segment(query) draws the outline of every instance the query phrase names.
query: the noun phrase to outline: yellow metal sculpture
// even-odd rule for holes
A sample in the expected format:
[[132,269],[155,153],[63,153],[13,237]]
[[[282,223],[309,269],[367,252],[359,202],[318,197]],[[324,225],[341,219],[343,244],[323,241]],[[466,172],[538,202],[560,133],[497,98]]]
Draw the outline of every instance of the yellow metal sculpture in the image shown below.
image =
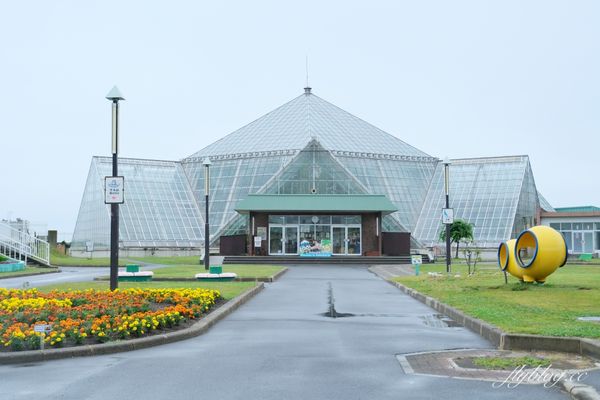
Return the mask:
[[535,226],[524,231],[515,239],[501,243],[498,250],[498,260],[500,268],[521,280],[525,282],[536,282],[543,283],[547,277],[557,269],[565,265],[567,260],[567,247],[564,238],[559,232],[552,228],[547,226]]
[[507,241],[500,244],[498,251],[498,259],[499,265],[502,270],[507,272],[521,280],[523,280],[523,273],[524,269],[518,266],[515,260],[514,253],[514,247],[517,239],[512,239]]

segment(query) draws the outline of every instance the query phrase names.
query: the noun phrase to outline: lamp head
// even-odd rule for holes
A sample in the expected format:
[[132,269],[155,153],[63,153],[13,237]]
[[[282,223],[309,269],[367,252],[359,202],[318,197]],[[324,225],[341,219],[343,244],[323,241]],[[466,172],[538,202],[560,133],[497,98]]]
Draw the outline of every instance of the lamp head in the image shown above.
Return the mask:
[[446,156],[443,161],[443,164],[448,165],[452,164],[451,163],[450,159]]
[[206,157],[203,161],[203,163],[202,163],[205,167],[209,167],[212,164],[209,157]]
[[109,92],[106,96],[106,99],[111,100],[109,101],[117,102],[120,100],[125,100],[121,93],[117,87],[118,86],[114,86]]

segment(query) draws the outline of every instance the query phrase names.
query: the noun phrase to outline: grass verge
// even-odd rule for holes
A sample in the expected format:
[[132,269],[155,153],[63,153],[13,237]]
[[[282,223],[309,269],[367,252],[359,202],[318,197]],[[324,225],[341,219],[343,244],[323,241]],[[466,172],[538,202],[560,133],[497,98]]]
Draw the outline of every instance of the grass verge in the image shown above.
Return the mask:
[[[267,278],[271,277],[280,271],[284,269],[284,267],[265,265],[235,265],[223,265],[223,272],[232,272],[237,274],[241,278]],[[171,266],[154,270],[154,278],[169,278],[173,279],[180,278],[194,278],[194,274],[205,272],[204,267],[199,265],[180,265],[176,266]]]
[[[232,272],[237,274],[238,278],[255,279],[266,279],[272,277],[277,273],[284,269],[284,267],[265,265],[232,265],[223,265],[223,272]],[[154,274],[154,279],[168,279],[173,280],[182,279],[183,281],[192,279],[193,280],[196,274],[206,272],[203,266],[199,265],[174,265],[153,270]],[[95,278],[99,280],[108,280],[110,276],[106,275]]]
[[[509,283],[504,285],[504,276],[500,270],[480,270],[473,276],[466,276],[466,267],[462,265],[452,265],[452,272],[461,277],[446,277],[445,272],[445,265],[422,265],[420,276],[408,276],[398,277],[394,280],[456,308],[474,317],[488,322],[510,333],[600,338],[600,323],[579,321],[576,318],[583,316],[600,316],[600,267],[574,265],[561,268],[549,277],[544,285],[520,283],[517,279],[509,275]],[[427,272],[439,272],[444,274],[442,277],[430,277]]]
[[47,273],[56,272],[56,268],[40,267],[34,267],[26,266],[24,270],[19,271],[5,272],[0,272],[0,279],[4,278],[19,277],[17,276],[30,275],[45,274]]
[[177,256],[167,257],[151,256],[146,257],[132,257],[128,259],[151,264],[174,265],[193,265],[200,266],[200,256]]
[[[110,258],[83,258],[73,257],[66,255],[61,254],[55,251],[51,251],[50,256],[50,264],[54,266],[83,266],[102,267],[106,267],[110,266]],[[120,257],[119,262],[120,267],[126,265]]]
[[509,357],[505,358],[501,357],[478,357],[473,359],[473,364],[486,369],[497,370],[514,369],[522,366],[526,368],[545,367],[552,365],[552,360],[538,358],[530,356],[525,356],[523,357]]

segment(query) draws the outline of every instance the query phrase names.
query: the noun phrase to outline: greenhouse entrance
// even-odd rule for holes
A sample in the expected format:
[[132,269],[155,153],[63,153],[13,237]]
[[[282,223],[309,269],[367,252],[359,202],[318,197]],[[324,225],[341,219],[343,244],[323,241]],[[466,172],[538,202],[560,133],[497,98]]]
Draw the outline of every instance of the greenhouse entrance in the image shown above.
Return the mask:
[[361,255],[361,215],[348,216],[338,215],[268,215],[269,224],[268,231],[269,255],[329,256],[334,255]]
[[318,195],[268,195],[250,194],[246,199],[240,202],[236,208],[237,212],[248,215],[248,235],[245,242],[249,244],[247,255],[268,256],[329,257],[343,256],[353,257],[382,255],[382,219],[384,215],[396,211],[396,207],[383,195]]

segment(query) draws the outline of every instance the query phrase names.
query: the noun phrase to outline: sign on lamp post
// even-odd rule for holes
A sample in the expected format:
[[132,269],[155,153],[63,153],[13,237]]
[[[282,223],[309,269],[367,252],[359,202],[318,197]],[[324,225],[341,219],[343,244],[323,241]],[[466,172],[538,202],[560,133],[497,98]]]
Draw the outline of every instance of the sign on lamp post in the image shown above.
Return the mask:
[[105,204],[124,204],[124,176],[119,176],[113,177],[108,175],[105,179]]

